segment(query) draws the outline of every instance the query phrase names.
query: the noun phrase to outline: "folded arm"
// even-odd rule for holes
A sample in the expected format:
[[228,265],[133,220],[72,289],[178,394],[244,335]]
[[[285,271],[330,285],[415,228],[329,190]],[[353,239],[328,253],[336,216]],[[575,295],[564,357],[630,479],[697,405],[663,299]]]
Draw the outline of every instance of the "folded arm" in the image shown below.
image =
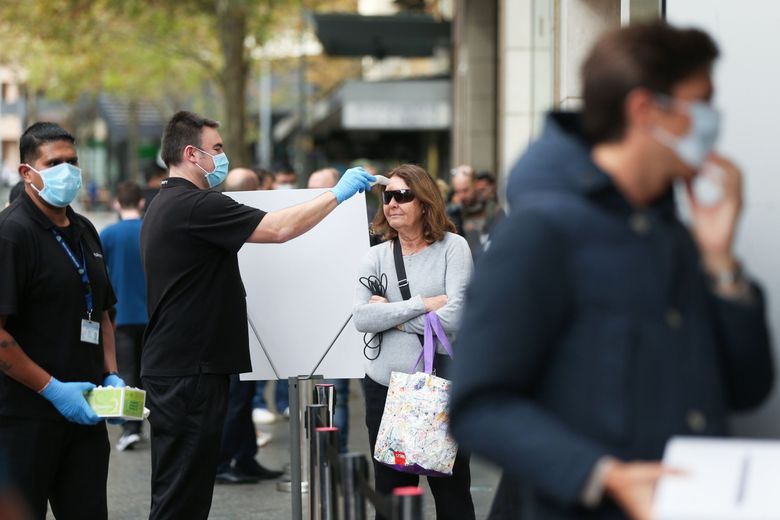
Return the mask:
[[[455,335],[460,327],[466,290],[473,274],[473,260],[467,242],[458,240],[446,252],[445,293],[447,297],[447,304],[435,311],[447,335]],[[419,315],[403,323],[400,328],[406,332],[416,334],[424,334],[424,315]]]

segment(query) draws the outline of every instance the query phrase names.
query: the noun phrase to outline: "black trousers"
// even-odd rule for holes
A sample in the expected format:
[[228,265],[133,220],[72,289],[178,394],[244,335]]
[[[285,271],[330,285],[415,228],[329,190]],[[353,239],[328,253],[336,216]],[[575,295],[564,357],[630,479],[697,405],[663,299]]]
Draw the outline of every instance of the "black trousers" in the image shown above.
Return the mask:
[[[140,375],[140,365],[145,325],[123,325],[116,328],[116,355],[119,374],[128,386],[141,388],[142,386]],[[140,433],[143,421],[125,421],[122,426],[124,434]]]
[[83,519],[98,520],[107,519],[106,485],[110,450],[106,427],[104,421],[94,426],[85,426],[63,421],[43,420],[1,417],[0,422],[0,460],[4,461],[9,485],[21,496],[34,520],[45,520],[48,500],[54,515],[58,520]]
[[202,373],[198,375],[177,377],[142,377],[150,410],[152,479],[150,519],[190,520],[207,519],[211,504],[229,385],[229,375]]
[[257,445],[255,429],[252,419],[253,402],[256,385],[256,381],[241,381],[238,375],[231,375],[230,379],[226,419],[225,419],[217,472],[223,472],[230,468],[231,462],[235,460],[235,466],[240,470],[245,467],[251,467],[257,452]]
[[[449,477],[429,477],[428,482],[435,501],[437,519],[442,520],[475,520],[474,506],[470,491],[471,481],[468,455],[459,450],[453,468],[453,475]],[[363,384],[366,407],[366,421],[374,470],[376,491],[389,496],[396,487],[419,485],[419,476],[400,472],[373,460],[374,449],[387,395],[387,387],[373,381],[368,377],[364,377]],[[376,520],[390,520],[376,514]]]

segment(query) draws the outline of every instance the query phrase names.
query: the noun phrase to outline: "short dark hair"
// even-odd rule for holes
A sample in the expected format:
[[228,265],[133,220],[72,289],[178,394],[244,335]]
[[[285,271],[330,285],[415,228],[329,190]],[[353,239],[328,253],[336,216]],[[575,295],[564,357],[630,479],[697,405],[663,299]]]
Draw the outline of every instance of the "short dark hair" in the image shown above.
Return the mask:
[[132,181],[127,181],[119,184],[116,189],[116,198],[121,208],[126,209],[135,209],[139,207],[140,203],[143,198],[143,194],[140,186],[136,183]]
[[144,169],[144,176],[146,183],[157,178],[165,177],[168,171],[164,168],[162,168],[155,162],[150,162]]
[[476,174],[476,180],[486,180],[490,182],[491,184],[496,182],[496,180],[492,173],[488,171],[480,171],[480,172]]
[[173,116],[166,126],[163,134],[161,148],[161,158],[169,168],[177,165],[181,162],[183,150],[189,145],[201,146],[201,136],[203,127],[218,128],[220,123],[187,111],[180,111]]
[[20,138],[20,161],[25,164],[30,164],[36,161],[39,156],[39,149],[41,145],[51,142],[60,141],[66,141],[75,145],[75,137],[58,124],[50,122],[36,122],[27,128]]
[[664,22],[634,25],[608,33],[599,39],[584,62],[582,69],[583,93],[583,107],[582,116],[585,133],[594,144],[618,140],[623,137],[626,125],[624,107],[626,98],[631,91],[637,88],[645,88],[657,93],[670,94],[675,85],[696,73],[710,67],[719,54],[717,46],[710,36],[702,31],[694,29],[678,29]]

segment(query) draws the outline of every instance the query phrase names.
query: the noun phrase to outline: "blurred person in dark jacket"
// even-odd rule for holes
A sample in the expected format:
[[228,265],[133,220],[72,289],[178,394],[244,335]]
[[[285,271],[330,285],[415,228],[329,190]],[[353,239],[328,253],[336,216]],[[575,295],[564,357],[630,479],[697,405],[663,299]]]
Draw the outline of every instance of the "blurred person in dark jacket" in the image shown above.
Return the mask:
[[458,233],[466,239],[472,252],[472,256],[476,260],[487,246],[490,233],[494,225],[503,218],[504,214],[496,200],[483,199],[476,186],[476,175],[473,168],[468,165],[461,165],[451,171],[452,194],[452,202],[447,208],[447,214],[455,225]]
[[[462,447],[497,463],[514,482],[519,507],[513,519],[648,519],[658,478],[673,471],[658,462],[669,438],[676,435],[728,436],[728,413],[755,408],[769,394],[774,378],[763,296],[758,286],[748,280],[732,250],[741,204],[741,173],[734,164],[714,151],[719,126],[711,70],[719,49],[706,33],[658,24],[632,26],[603,36],[583,65],[583,112],[551,114],[544,132],[514,167],[507,190],[512,212],[493,235],[492,245],[483,257],[470,290],[455,363],[451,426]],[[705,164],[719,170],[718,196],[705,201],[692,190]],[[691,222],[690,230],[679,221],[672,191],[676,181],[688,185]]]

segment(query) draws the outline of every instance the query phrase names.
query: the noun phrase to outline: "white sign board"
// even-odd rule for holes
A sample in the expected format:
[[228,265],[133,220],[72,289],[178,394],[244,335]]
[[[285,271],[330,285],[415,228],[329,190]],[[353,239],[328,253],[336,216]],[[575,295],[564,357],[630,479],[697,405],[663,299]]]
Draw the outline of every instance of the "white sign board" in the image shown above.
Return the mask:
[[[249,318],[265,348],[264,352],[251,325],[249,329],[252,372],[240,375],[242,380],[266,380],[308,375],[314,372],[327,378],[360,378],[364,377],[362,333],[357,332],[351,319],[339,336],[340,330],[351,316],[360,263],[369,248],[368,225],[364,194],[359,194],[343,203],[319,224],[307,233],[285,244],[245,244],[238,254],[241,273],[246,292]],[[239,192],[224,193],[241,203],[267,211],[274,211],[307,201],[327,191],[319,189]],[[327,355],[326,350],[337,334],[337,340]]]
[[780,442],[751,440],[729,439],[684,438],[679,437],[671,440],[667,445],[663,461],[665,465],[683,470],[686,474],[663,477],[659,483],[656,494],[653,519],[659,520],[780,520],[780,495],[777,491],[780,480]]
[[[780,176],[777,153],[777,122],[780,118],[780,104],[777,93],[780,88],[780,70],[777,66],[777,50],[780,46],[780,2],[769,0],[666,0],[667,19],[677,26],[694,26],[705,30],[713,36],[723,53],[715,68],[715,103],[723,112],[723,127],[718,148],[742,168],[745,178],[745,209],[737,237],[737,253],[748,273],[755,276],[763,286],[769,303],[769,315],[775,346],[775,360],[780,364],[780,315],[777,305],[780,300],[780,244],[777,227],[780,222]],[[780,436],[780,384],[776,381],[772,397],[759,411],[739,418],[735,423],[736,431],[741,435]]]

